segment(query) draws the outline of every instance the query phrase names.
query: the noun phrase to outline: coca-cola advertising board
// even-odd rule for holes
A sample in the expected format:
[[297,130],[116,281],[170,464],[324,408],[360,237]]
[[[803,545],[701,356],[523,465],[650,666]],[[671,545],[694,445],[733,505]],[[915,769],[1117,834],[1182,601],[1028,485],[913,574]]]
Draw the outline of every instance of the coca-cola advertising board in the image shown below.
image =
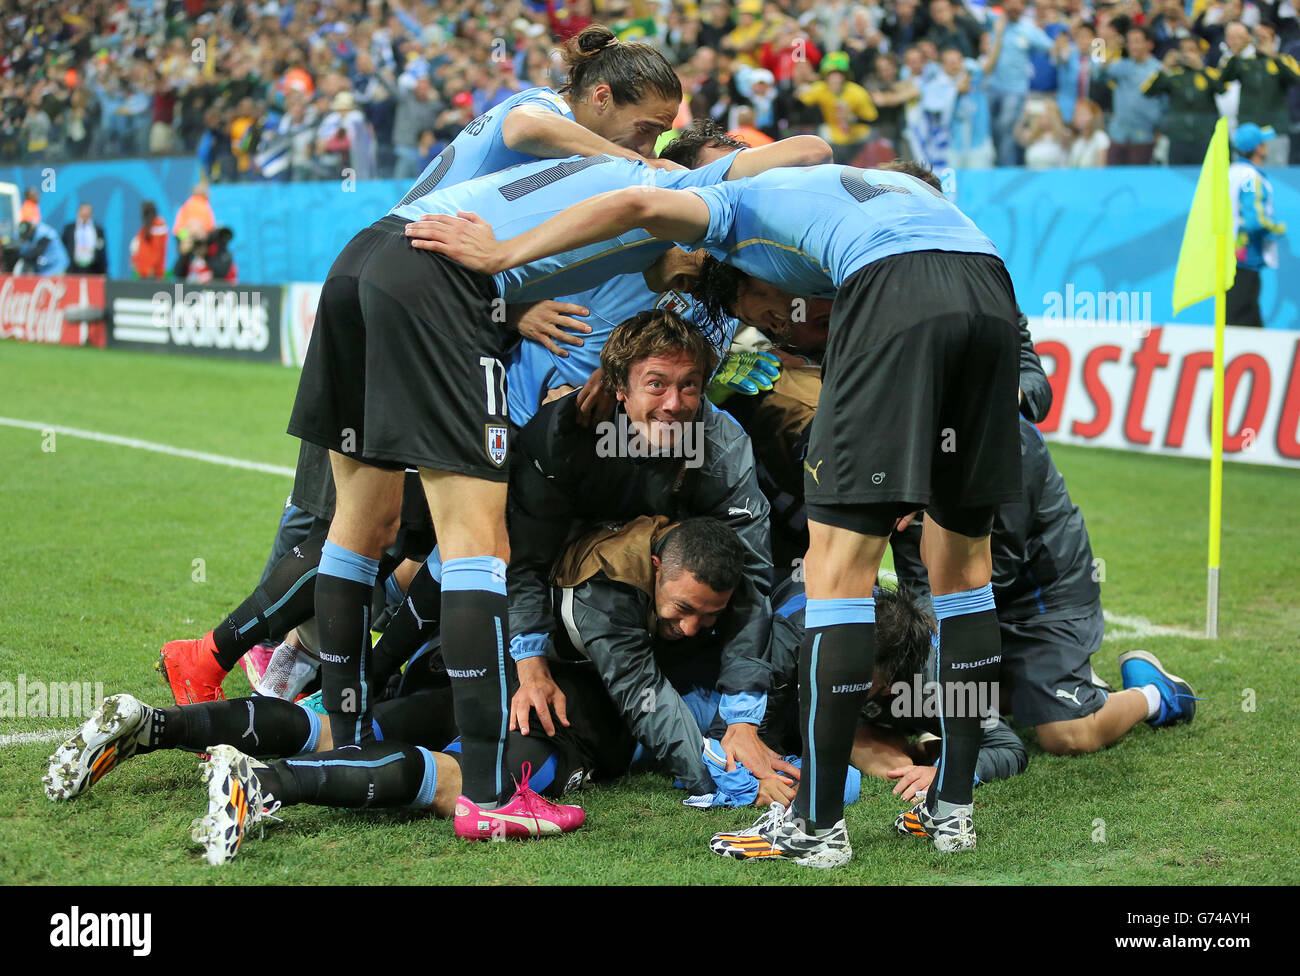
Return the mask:
[[48,344],[105,346],[107,333],[105,310],[106,300],[105,279],[101,276],[61,275],[47,276],[2,274],[0,278],[0,337]]

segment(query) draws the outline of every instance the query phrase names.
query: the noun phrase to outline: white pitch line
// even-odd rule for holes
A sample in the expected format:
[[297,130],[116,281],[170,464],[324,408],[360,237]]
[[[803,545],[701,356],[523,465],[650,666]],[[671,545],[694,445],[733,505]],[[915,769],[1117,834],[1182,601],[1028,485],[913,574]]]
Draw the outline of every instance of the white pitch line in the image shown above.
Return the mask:
[[229,467],[291,477],[296,473],[292,468],[202,452],[131,438],[105,433],[5,417],[0,417],[0,425],[84,439],[216,464]]
[[[1134,637],[1173,636],[1191,639],[1205,639],[1205,633],[1180,628],[1154,624],[1145,617],[1120,615],[1104,610],[1104,618],[1108,626],[1108,631],[1105,636],[1106,640]],[[1108,632],[1111,627],[1115,628],[1114,632]]]
[[78,732],[79,726],[69,729],[61,730],[28,732],[6,735],[0,735],[0,748],[45,743],[60,743],[69,739]]

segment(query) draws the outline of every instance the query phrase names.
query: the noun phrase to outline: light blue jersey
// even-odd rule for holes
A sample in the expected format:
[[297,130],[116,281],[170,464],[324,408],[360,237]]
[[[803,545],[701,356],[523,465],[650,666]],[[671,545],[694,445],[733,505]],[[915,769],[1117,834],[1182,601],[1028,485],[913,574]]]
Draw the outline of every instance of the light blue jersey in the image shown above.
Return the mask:
[[[640,273],[618,276],[590,291],[557,299],[587,308],[591,313],[581,320],[591,326],[592,332],[583,336],[582,347],[564,346],[569,356],[557,356],[539,342],[521,341],[511,354],[507,367],[509,415],[514,424],[522,426],[534,415],[543,392],[566,384],[580,388],[600,365],[600,353],[611,333],[620,323],[646,309],[665,308],[674,311],[688,321],[698,322],[695,316],[698,306],[690,296],[674,291],[655,294],[646,285]],[[713,335],[720,357],[729,346],[737,328],[735,319],[728,319],[718,337]]]
[[[421,198],[414,215],[399,207],[399,216],[411,218],[422,213],[449,214],[474,211],[492,227],[497,240],[512,238],[528,231],[571,206],[602,193],[640,185],[679,189],[708,186],[723,181],[737,153],[733,152],[697,170],[671,171],[653,168],[644,163],[602,155],[554,160],[539,160],[435,191]],[[675,244],[657,239],[637,228],[616,238],[568,251],[493,275],[500,296],[511,304],[578,294],[594,288],[617,275],[644,271]]]
[[854,272],[889,255],[928,250],[998,255],[995,246],[966,215],[925,182],[903,173],[830,165],[801,168],[778,168],[754,177],[692,189],[707,203],[711,217],[705,236],[689,246],[702,247],[746,273],[801,297],[832,297]]
[[538,87],[519,92],[470,122],[447,148],[431,161],[399,203],[389,213],[411,219],[431,210],[424,206],[423,199],[439,188],[457,184],[524,163],[536,160],[536,156],[510,149],[503,140],[502,127],[506,114],[520,105],[537,105],[573,120],[572,110],[561,96],[550,89]]

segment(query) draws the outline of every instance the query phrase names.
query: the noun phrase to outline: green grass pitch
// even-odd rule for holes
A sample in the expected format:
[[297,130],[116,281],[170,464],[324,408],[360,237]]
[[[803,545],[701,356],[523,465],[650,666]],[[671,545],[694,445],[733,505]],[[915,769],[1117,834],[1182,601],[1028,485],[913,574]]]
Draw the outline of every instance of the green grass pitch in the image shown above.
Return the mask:
[[[847,818],[856,856],[847,868],[826,874],[785,864],[735,864],[707,852],[710,834],[749,823],[753,811],[687,809],[665,779],[644,775],[584,793],[589,825],[575,835],[539,843],[467,845],[454,839],[449,823],[410,813],[291,808],[260,839],[254,831],[235,863],[211,869],[188,838],[189,823],[206,808],[194,756],[167,752],[132,760],[72,804],[47,802],[39,783],[53,742],[16,742],[21,733],[45,734],[77,724],[71,719],[0,717],[0,884],[166,883],[497,884],[507,883],[796,884],[1295,884],[1300,878],[1294,799],[1298,775],[1296,649],[1300,641],[1300,480],[1296,472],[1228,464],[1225,475],[1221,640],[1196,639],[1204,624],[1208,464],[1061,446],[1053,452],[1088,523],[1096,556],[1105,561],[1103,600],[1108,611],[1175,631],[1108,640],[1093,661],[1099,673],[1118,685],[1117,654],[1138,645],[1151,650],[1206,697],[1193,724],[1160,731],[1141,726],[1103,754],[1071,759],[1046,756],[1026,732],[1031,762],[1025,775],[977,790],[978,852],[947,858],[891,832],[901,804],[881,781],[869,782]],[[228,468],[193,460],[0,424],[0,680],[102,682],[106,694],[125,691],[156,705],[170,701],[152,666],[164,640],[201,635],[241,599],[261,571],[290,481],[282,475]],[[2,343],[0,347],[0,417],[81,428],[292,468],[297,444],[283,431],[298,376],[275,366]],[[227,682],[227,695],[248,692],[239,669]]]

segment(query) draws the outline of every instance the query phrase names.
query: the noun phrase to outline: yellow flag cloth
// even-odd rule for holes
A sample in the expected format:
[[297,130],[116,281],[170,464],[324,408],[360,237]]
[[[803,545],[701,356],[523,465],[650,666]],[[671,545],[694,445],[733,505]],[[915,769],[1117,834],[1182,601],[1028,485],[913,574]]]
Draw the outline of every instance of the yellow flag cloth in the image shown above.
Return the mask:
[[[1173,297],[1174,313],[1214,295],[1221,288],[1226,292],[1234,283],[1236,270],[1235,251],[1231,240],[1233,221],[1228,178],[1229,156],[1227,120],[1219,118],[1199,176],[1176,267]],[[1222,263],[1222,285],[1216,279],[1216,261]]]

